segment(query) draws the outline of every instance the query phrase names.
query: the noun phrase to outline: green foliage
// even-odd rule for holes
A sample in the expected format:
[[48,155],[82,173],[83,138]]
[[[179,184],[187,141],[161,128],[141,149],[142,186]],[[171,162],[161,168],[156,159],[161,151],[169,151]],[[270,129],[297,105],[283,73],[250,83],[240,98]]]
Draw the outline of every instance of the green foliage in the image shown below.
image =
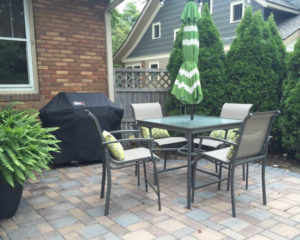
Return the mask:
[[198,23],[199,35],[200,46],[199,51],[199,68],[201,75],[201,81],[203,96],[203,100],[200,104],[196,106],[196,112],[203,115],[219,115],[221,108],[224,103],[224,97],[225,91],[224,86],[226,82],[225,73],[225,64],[226,60],[223,43],[220,39],[220,35],[217,28],[214,23],[207,3],[203,7],[202,13],[202,17]]
[[132,27],[135,23],[137,20],[139,16],[139,12],[133,2],[128,2],[125,7],[123,11],[123,13],[119,13],[117,9],[114,9],[111,14],[112,36],[113,53],[115,53],[126,39]]
[[[273,14],[271,14],[268,19],[267,23],[267,27],[270,32],[269,38],[270,36],[270,52],[272,59],[272,68],[275,72],[278,84],[273,86],[277,88],[278,98],[275,100],[279,103],[279,108],[282,108],[282,104],[280,103],[282,96],[282,85],[284,80],[287,76],[287,55],[286,51],[285,46],[279,33],[276,24],[274,20]],[[279,121],[275,121],[272,130],[272,134],[274,139],[271,145],[271,150],[275,150],[278,151],[282,149],[281,142],[281,129]]]
[[[167,66],[167,70],[168,70],[171,82],[171,90],[178,74],[181,64],[182,66],[183,60],[182,48],[183,32],[183,26],[182,26],[176,37],[175,43],[174,44],[173,49],[170,55],[169,62]],[[165,104],[165,108],[167,109],[167,114],[170,115],[178,115],[183,113],[185,108],[185,105],[183,104],[172,95],[170,94]]]
[[282,129],[282,145],[291,155],[295,155],[296,159],[300,159],[300,104],[300,37],[295,46],[294,52],[289,55],[288,62],[288,76],[283,85],[283,95],[284,97],[282,103],[282,116],[280,119],[280,125]]
[[[216,26],[215,26],[208,7],[207,3],[203,6],[202,17],[197,24],[199,32],[200,47],[199,52],[199,66],[202,89],[204,98],[202,102],[195,107],[196,113],[210,115],[219,115],[220,110],[224,102],[223,95],[224,97],[224,85],[226,81],[225,77],[225,56],[223,44],[220,39],[220,35]],[[183,28],[178,34],[171,53],[167,67],[170,75],[171,83],[171,90],[180,68],[183,62],[182,49]],[[165,106],[169,115],[176,115],[185,113],[186,110],[184,105],[180,102],[172,95],[168,99]]]
[[248,103],[252,103],[254,106],[252,110],[255,111],[262,111],[278,109],[279,107],[279,86],[280,82],[279,75],[276,71],[277,57],[279,56],[275,43],[271,36],[271,32],[268,26],[264,21],[260,12],[252,13],[252,8],[247,8],[243,19],[237,30],[237,35],[232,44],[227,59],[227,71],[228,83],[226,89],[229,102]]
[[36,179],[34,172],[40,173],[43,169],[48,169],[48,164],[52,157],[50,152],[58,152],[59,148],[57,144],[59,141],[50,133],[58,129],[56,128],[42,128],[41,124],[38,118],[38,113],[33,110],[17,110],[13,107],[21,103],[13,103],[5,106],[4,108],[0,109],[0,178],[4,178],[12,187],[17,182],[23,185],[27,177],[34,180]]

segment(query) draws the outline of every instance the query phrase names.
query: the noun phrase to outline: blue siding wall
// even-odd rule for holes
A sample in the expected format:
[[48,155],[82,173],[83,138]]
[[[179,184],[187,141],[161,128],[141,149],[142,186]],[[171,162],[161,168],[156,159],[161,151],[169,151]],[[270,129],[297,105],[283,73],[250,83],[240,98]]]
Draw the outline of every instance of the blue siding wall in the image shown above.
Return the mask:
[[[157,22],[161,22],[161,38],[159,39],[152,40],[152,22],[146,32],[137,46],[130,55],[129,58],[136,57],[154,55],[168,53],[172,50],[174,41],[174,29],[179,28],[181,24],[180,19],[186,0],[165,0],[165,4],[159,11],[156,17],[154,18],[153,23]],[[236,34],[236,28],[240,22],[234,23],[230,23],[230,3],[237,0],[212,0],[213,10],[212,16],[216,25],[219,30],[221,37],[225,45],[230,44],[233,40]],[[267,17],[268,13],[269,12],[265,12],[264,8],[260,5],[254,0],[251,0],[251,5],[254,12],[260,10],[263,16]],[[275,16],[277,22],[280,22],[286,18],[286,15]],[[300,0],[291,0],[289,1],[300,2]]]
[[149,27],[143,37],[129,57],[135,57],[153,55],[165,53],[169,53],[172,50],[174,41],[174,29],[179,28],[181,24],[180,19],[184,6],[186,1],[182,0],[166,0],[165,3],[156,16],[153,21],[153,23],[157,22],[161,23],[161,39],[152,39],[152,23]]

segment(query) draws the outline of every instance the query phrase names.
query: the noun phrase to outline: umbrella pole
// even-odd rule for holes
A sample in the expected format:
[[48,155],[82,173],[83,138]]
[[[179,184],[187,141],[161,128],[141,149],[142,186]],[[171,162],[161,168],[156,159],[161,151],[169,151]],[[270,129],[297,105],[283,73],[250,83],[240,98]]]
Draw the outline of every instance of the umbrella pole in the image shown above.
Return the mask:
[[192,104],[191,111],[191,120],[194,120],[194,104]]

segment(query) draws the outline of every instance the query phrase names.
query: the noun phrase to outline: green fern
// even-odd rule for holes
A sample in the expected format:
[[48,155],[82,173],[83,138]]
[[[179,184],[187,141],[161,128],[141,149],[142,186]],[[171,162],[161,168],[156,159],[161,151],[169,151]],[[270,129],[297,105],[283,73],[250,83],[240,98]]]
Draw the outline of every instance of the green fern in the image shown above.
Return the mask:
[[44,170],[49,169],[48,165],[52,158],[51,152],[59,152],[58,139],[51,133],[59,128],[43,128],[38,117],[38,112],[35,110],[18,110],[14,108],[21,103],[19,102],[14,102],[7,105],[3,108],[0,107],[0,179],[7,181],[13,188],[16,182],[24,184],[26,177],[36,181],[36,177],[34,173],[40,173]]

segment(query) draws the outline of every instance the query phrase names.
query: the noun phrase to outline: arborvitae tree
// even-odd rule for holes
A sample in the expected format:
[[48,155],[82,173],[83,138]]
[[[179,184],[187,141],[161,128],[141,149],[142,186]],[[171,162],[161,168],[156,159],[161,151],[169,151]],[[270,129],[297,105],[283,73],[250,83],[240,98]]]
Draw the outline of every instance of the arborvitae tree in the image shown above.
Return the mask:
[[[199,32],[200,47],[199,52],[199,64],[200,76],[203,94],[204,97],[202,102],[196,106],[196,112],[201,114],[218,115],[222,106],[225,101],[223,98],[226,79],[224,78],[225,74],[225,56],[223,44],[220,39],[220,35],[216,27],[210,14],[209,8],[207,4],[205,4],[202,10],[202,16],[197,24]],[[182,50],[182,43],[183,31],[181,30],[177,36],[174,46],[170,56],[167,68],[169,72],[171,81],[171,87],[172,87],[183,61]],[[170,95],[166,104],[167,113],[171,115],[182,114],[186,110],[184,105],[177,100],[173,95]],[[187,107],[187,111],[191,110]]]
[[196,106],[196,112],[197,112],[203,115],[219,115],[221,108],[225,101],[224,95],[225,89],[225,83],[227,82],[225,77],[225,63],[226,59],[225,55],[223,42],[220,39],[220,35],[218,30],[213,21],[208,4],[206,3],[203,8],[202,13],[202,17],[198,23],[200,45],[199,52],[199,69],[201,77],[201,81],[203,96],[204,96],[202,102]]
[[284,79],[286,79],[287,75],[287,55],[285,46],[281,37],[278,30],[273,14],[271,14],[268,19],[267,23],[270,31],[270,39],[272,43],[273,49],[273,54],[274,54],[272,67],[277,75],[278,79],[278,95],[279,93],[278,100],[279,104],[281,99],[282,93],[282,84]]
[[231,102],[247,103],[251,103],[254,105],[252,111],[258,111],[273,110],[278,108],[278,79],[272,67],[273,60],[270,36],[270,30],[266,28],[260,12],[256,12],[253,16],[251,8],[247,8],[245,12],[245,16],[237,30],[237,37],[232,43],[230,51],[228,52],[227,67],[228,85],[226,89]]
[[[274,70],[277,84],[278,85],[274,85],[274,88],[277,88],[278,98],[277,100],[278,104],[278,109],[283,107],[280,103],[282,95],[282,84],[287,75],[287,55],[284,43],[278,31],[276,24],[274,20],[273,14],[271,14],[268,19],[266,23],[266,28],[268,28],[270,33],[268,37],[269,37],[270,47],[270,52],[272,59],[272,69]],[[272,130],[273,140],[270,146],[272,150],[277,151],[282,150],[281,138],[282,133],[279,121],[275,121]]]
[[300,157],[300,96],[300,37],[295,46],[294,52],[289,55],[288,62],[288,77],[284,82],[283,93],[284,99],[282,103],[282,115],[280,119],[280,125],[282,129],[282,142],[283,146],[290,154],[295,156],[299,161]]
[[[172,88],[178,74],[180,68],[184,60],[183,58],[182,49],[183,32],[183,28],[182,26],[176,37],[175,43],[174,44],[173,49],[170,55],[169,62],[167,66],[167,70],[168,70],[171,82],[170,92]],[[184,104],[183,104],[172,95],[170,94],[165,104],[165,109],[167,110],[167,114],[170,115],[179,115],[183,113],[184,113]]]

